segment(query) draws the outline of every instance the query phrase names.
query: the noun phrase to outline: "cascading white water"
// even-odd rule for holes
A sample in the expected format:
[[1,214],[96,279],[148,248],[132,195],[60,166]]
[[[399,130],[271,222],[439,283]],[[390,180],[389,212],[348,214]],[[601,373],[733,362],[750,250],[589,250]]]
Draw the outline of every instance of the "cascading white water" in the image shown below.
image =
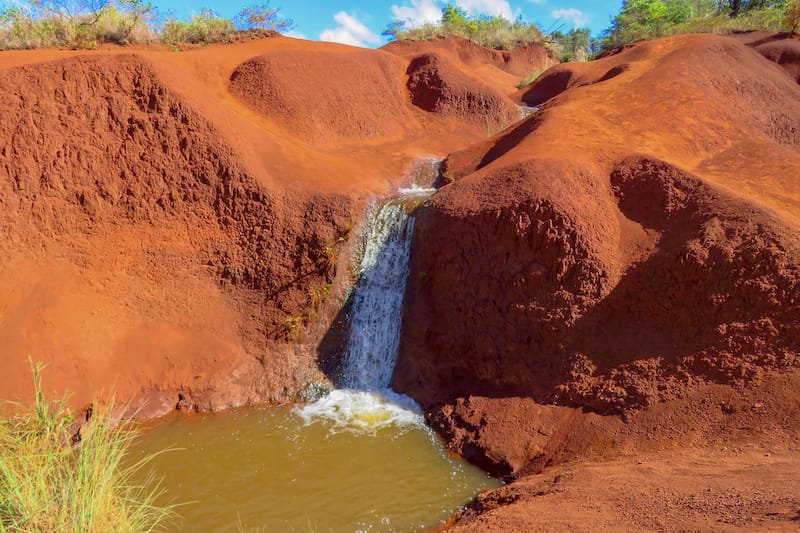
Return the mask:
[[374,202],[367,212],[364,239],[364,251],[360,266],[359,280],[353,292],[351,325],[343,376],[342,386],[351,389],[375,391],[386,390],[389,386],[398,350],[401,330],[401,316],[403,300],[409,268],[409,258],[414,222],[402,204],[395,200],[382,203]]
[[401,330],[403,298],[408,277],[411,242],[415,220],[409,215],[406,204],[410,199],[424,196],[422,188],[413,187],[410,194],[402,194],[398,198],[373,202],[367,211],[362,232],[363,254],[359,266],[359,279],[353,290],[349,337],[339,389],[300,410],[299,414],[309,423],[321,418],[334,422],[334,431],[340,429],[372,432],[387,425],[424,428],[424,420],[417,404],[409,397],[395,393],[389,387],[398,352]]

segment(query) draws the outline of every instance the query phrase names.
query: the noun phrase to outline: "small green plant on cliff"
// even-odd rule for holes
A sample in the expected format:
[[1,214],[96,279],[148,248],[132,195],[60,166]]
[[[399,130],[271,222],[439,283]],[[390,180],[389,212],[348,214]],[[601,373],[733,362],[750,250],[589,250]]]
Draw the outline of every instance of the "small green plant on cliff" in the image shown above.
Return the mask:
[[399,39],[422,40],[451,35],[469,39],[489,48],[502,49],[511,49],[517,46],[535,42],[541,43],[545,40],[542,31],[534,24],[530,24],[518,19],[512,22],[500,16],[470,16],[462,9],[449,2],[442,10],[442,16],[439,22],[415,26],[406,21],[394,21],[388,25],[382,34],[391,40]]
[[34,378],[35,400],[32,408],[11,419],[0,418],[0,531],[75,532],[125,531],[132,532],[161,530],[173,516],[173,509],[156,506],[155,501],[161,490],[152,475],[142,477],[138,474],[150,459],[145,459],[130,466],[125,466],[126,452],[136,435],[129,425],[113,423],[108,413],[94,413],[87,425],[79,445],[75,445],[69,430],[73,420],[64,400],[54,402],[46,399],[41,386],[41,366],[31,364]]
[[293,316],[288,318],[284,322],[284,339],[288,342],[297,342],[299,339],[300,332],[304,322],[304,316]]
[[541,75],[545,71],[541,70],[536,70],[527,77],[522,80],[517,84],[517,88],[522,89],[528,87],[534,83]]

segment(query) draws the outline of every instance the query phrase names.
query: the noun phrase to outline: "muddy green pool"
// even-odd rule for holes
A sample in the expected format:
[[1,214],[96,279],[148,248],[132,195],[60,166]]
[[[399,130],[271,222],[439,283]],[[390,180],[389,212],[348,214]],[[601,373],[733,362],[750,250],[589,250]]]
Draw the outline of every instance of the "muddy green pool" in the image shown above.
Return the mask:
[[481,490],[498,484],[479,469],[448,455],[436,436],[422,424],[422,417],[395,406],[388,406],[364,393],[356,400],[337,390],[332,398],[307,410],[279,407],[240,410],[228,413],[170,417],[144,430],[133,451],[133,459],[171,448],[154,459],[150,466],[163,481],[164,492],[159,503],[181,503],[178,512],[182,518],[171,527],[177,531],[268,531],[331,532],[424,531],[443,523]]

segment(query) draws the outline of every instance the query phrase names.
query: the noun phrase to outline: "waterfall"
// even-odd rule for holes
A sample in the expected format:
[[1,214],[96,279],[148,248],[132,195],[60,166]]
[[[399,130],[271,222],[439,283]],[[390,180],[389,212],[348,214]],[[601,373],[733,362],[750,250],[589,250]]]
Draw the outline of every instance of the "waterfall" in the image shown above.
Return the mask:
[[409,270],[409,260],[414,221],[408,214],[401,200],[374,202],[367,211],[364,230],[364,250],[360,266],[359,279],[353,292],[350,332],[341,386],[351,389],[376,391],[388,389],[398,352],[401,330],[402,306]]
[[341,382],[337,383],[340,388],[299,410],[298,414],[309,424],[322,419],[332,423],[332,431],[354,431],[362,433],[373,433],[383,427],[425,428],[424,420],[419,407],[414,400],[391,390],[390,385],[400,343],[403,299],[409,272],[409,260],[415,219],[409,215],[410,206],[432,193],[433,189],[420,188],[415,181],[409,189],[401,190],[398,197],[374,201],[367,210],[360,236],[362,254],[357,270],[358,279],[351,295],[350,331],[343,363]]

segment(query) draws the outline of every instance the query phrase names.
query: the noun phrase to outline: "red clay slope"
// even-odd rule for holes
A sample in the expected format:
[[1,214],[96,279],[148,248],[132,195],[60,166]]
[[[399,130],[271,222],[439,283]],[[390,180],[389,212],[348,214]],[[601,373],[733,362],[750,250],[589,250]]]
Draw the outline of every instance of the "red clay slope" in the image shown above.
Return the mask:
[[176,53],[162,47],[117,48],[93,52],[46,50],[0,54],[0,206],[0,272],[6,281],[0,285],[0,399],[24,399],[32,391],[26,356],[49,363],[44,380],[49,388],[72,391],[76,406],[115,389],[121,401],[150,402],[143,415],[156,415],[179,406],[206,410],[257,401],[281,401],[293,398],[310,382],[320,379],[313,342],[291,343],[299,317],[313,315],[319,299],[333,280],[340,241],[356,223],[363,198],[396,185],[420,155],[436,155],[487,137],[485,128],[414,107],[406,88],[408,60],[386,52],[283,38],[207,47]]
[[[544,465],[578,428],[593,423],[607,436],[612,417],[585,420],[579,410],[632,417],[631,410],[664,405],[715,383],[744,387],[783,372],[796,373],[800,363],[800,87],[787,72],[745,45],[726,37],[688,35],[639,44],[594,63],[561,65],[548,72],[528,92],[536,95],[557,74],[577,82],[547,102],[540,113],[488,141],[449,157],[443,179],[449,182],[418,213],[402,345],[393,385],[434,409],[430,418],[453,443],[453,448],[501,474],[524,470],[531,461]],[[519,396],[547,404],[575,407],[550,415],[513,398]],[[533,436],[520,420],[556,418]],[[692,411],[690,425],[718,407],[712,404]],[[593,447],[612,440],[620,447],[625,438],[596,436]]]
[[2,349],[3,398],[26,397],[31,391],[26,356],[51,364],[45,377],[49,387],[72,390],[77,404],[115,388],[121,400],[149,399],[146,415],[176,407],[216,408],[260,400],[280,400],[292,396],[294,389],[315,378],[313,366],[287,350],[270,348],[286,320],[305,306],[308,292],[329,282],[325,252],[353,223],[353,199],[345,195],[266,190],[245,172],[216,130],[162,83],[148,62],[134,56],[76,58],[0,72],[0,102],[6,114],[0,127],[2,230],[0,345]]

